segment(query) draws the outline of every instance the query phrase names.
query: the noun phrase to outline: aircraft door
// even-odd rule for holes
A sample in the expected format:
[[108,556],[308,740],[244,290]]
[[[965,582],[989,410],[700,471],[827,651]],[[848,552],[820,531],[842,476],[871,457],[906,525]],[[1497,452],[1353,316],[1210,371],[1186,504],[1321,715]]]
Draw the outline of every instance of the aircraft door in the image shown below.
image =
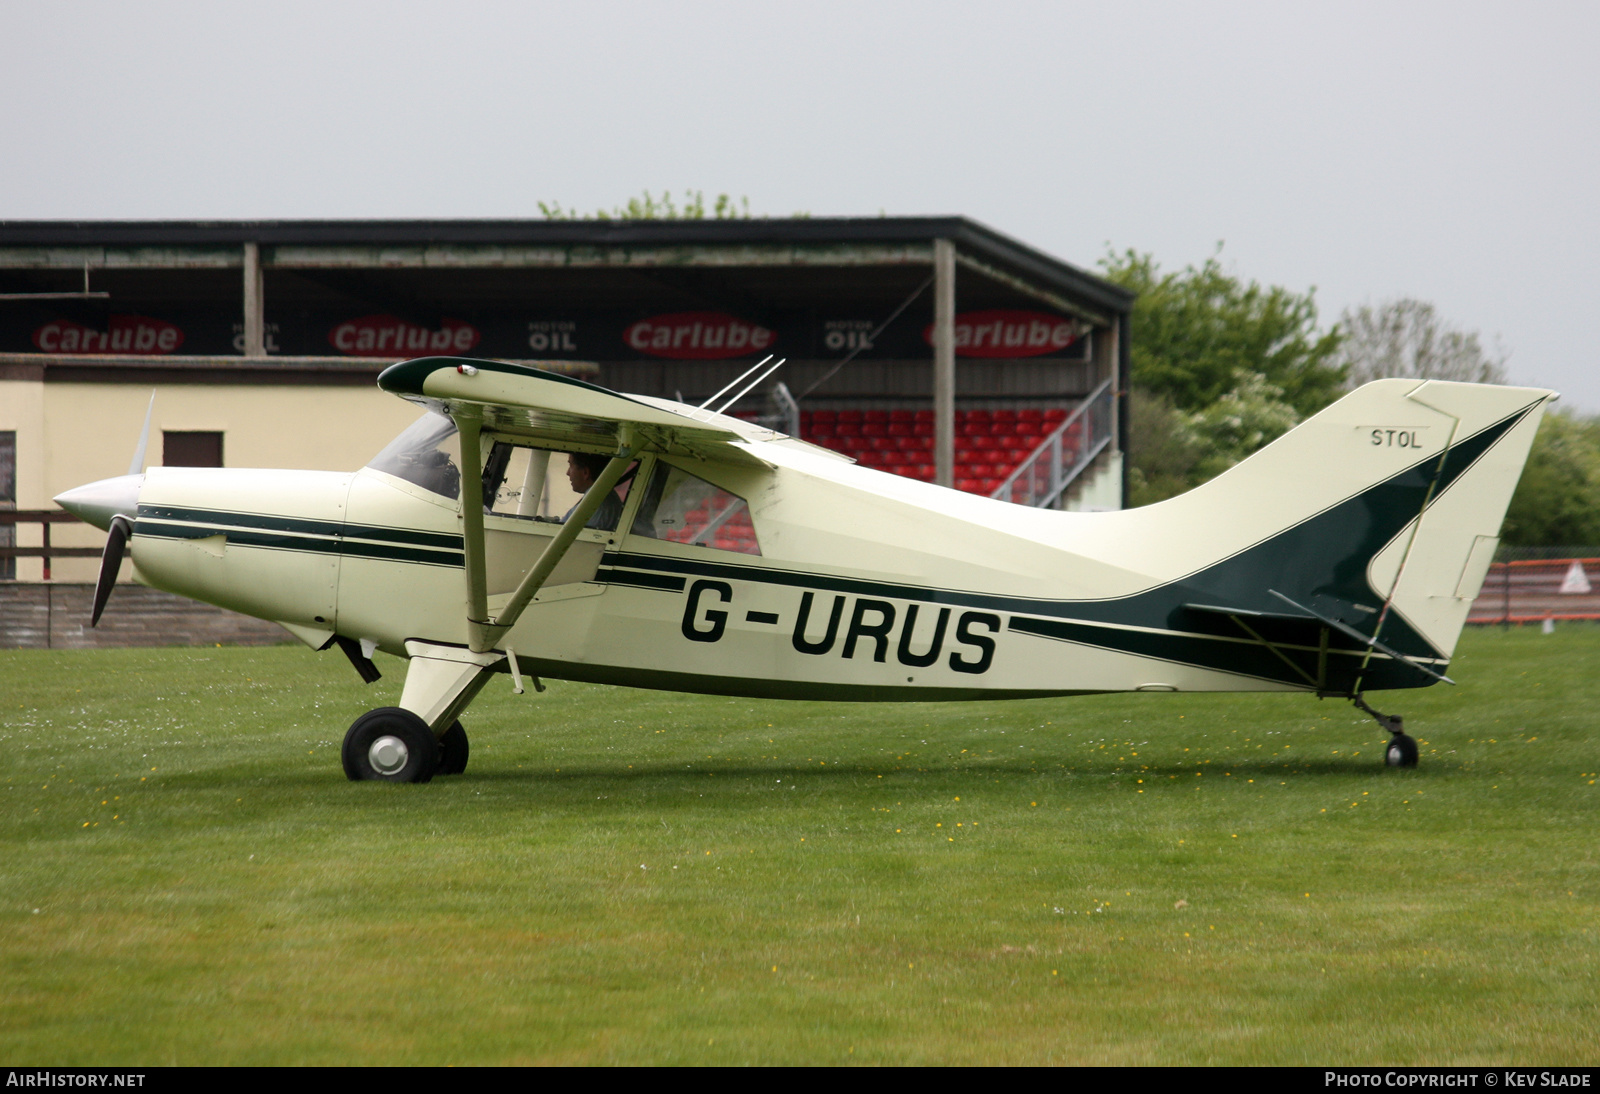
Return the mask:
[[[486,571],[488,596],[508,596],[537,561],[592,478],[595,468],[604,466],[605,458],[540,449],[497,440],[490,449],[483,472]],[[535,602],[601,593],[604,587],[593,582],[602,555],[613,540],[632,485],[631,473],[579,534],[537,596]]]

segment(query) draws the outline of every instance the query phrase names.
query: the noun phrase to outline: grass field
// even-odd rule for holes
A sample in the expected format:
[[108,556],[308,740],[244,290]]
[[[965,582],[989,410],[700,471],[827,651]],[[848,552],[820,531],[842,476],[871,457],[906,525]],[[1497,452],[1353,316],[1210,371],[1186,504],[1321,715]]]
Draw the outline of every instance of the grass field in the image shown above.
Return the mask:
[[7,1064],[554,1063],[1600,1063],[1600,747],[1600,628],[1574,625],[1546,638],[1533,629],[1469,632],[1451,672],[1462,686],[1374,696],[1424,742],[1417,772],[1382,768],[1382,733],[1343,703],[1288,696],[1138,696],[985,704],[875,706],[730,700],[567,684],[518,698],[498,679],[468,714],[474,755],[468,774],[418,786],[347,783],[337,758],[344,727],[365,709],[397,700],[401,665],[365,689],[340,657],[297,648],[0,653],[0,969],[0,1056]]

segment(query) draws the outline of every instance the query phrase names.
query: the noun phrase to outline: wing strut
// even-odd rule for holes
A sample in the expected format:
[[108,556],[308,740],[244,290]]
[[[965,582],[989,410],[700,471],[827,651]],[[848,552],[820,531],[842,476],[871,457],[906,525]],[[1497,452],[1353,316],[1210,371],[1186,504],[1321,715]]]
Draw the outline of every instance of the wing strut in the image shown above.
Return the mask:
[[[492,618],[488,612],[481,473],[464,473],[461,478],[461,506],[467,591],[468,647],[475,653],[488,653],[513,626],[630,465],[635,455],[634,432],[630,423],[620,423],[618,449],[522,579],[502,611]],[[482,466],[480,438],[481,418],[461,413],[456,422],[460,431],[462,466],[468,471]]]

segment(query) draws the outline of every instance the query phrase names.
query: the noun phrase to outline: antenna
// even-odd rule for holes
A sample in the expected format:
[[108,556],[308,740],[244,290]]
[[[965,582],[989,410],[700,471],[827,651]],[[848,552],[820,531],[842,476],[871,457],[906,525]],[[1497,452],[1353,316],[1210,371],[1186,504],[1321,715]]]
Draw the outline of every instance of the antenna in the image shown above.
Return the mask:
[[753,388],[786,363],[786,357],[779,360],[734,396],[726,401],[716,412],[720,414],[726,411]]
[[704,409],[714,401],[772,359],[772,355],[769,355],[737,377],[698,406],[697,409]]
[[875,342],[895,319],[907,309],[934,281],[935,277],[931,275],[890,314],[888,318],[873,331],[831,369],[794,398],[798,401],[806,398],[829,380],[860,353]]

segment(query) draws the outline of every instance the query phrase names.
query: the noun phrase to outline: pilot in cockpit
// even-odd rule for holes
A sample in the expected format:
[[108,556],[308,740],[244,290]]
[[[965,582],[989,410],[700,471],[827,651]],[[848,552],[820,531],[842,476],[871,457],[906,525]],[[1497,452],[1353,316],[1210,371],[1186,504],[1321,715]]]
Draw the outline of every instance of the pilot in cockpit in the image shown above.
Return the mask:
[[[609,462],[609,456],[574,452],[568,454],[567,476],[571,489],[581,497],[592,486]],[[615,489],[609,491],[587,523],[585,527],[606,530],[614,530],[621,516],[623,503]],[[576,502],[562,518],[563,522],[570,518],[577,506]],[[631,475],[632,470],[623,478],[625,483]]]

